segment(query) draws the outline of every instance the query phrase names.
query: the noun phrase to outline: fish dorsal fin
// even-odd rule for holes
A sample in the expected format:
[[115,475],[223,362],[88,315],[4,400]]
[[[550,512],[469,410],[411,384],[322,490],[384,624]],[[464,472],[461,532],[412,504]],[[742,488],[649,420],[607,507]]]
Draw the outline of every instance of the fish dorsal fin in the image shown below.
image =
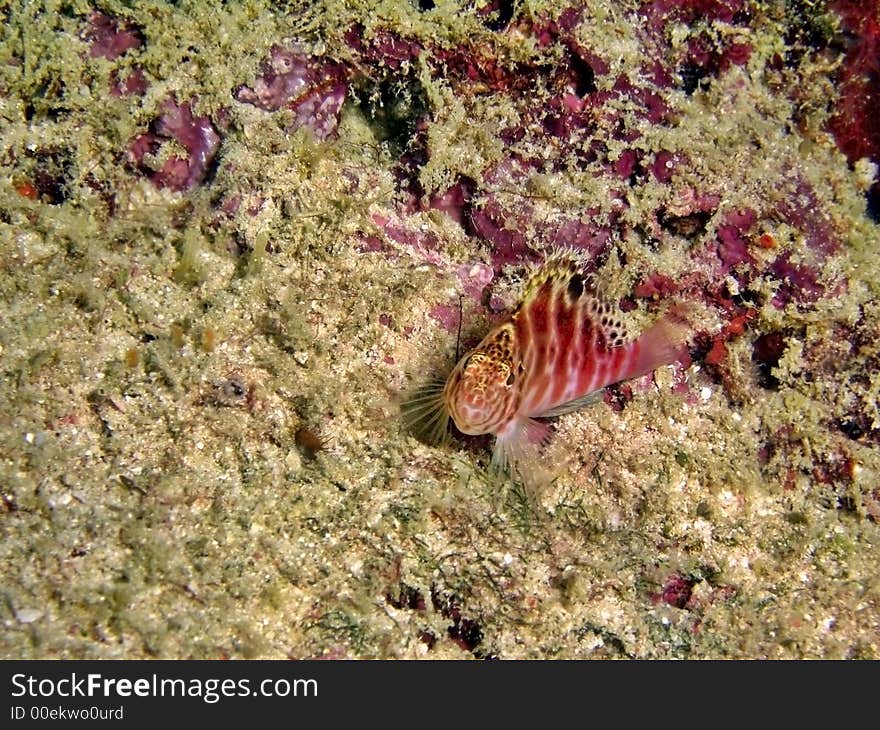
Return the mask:
[[550,418],[560,416],[580,410],[600,402],[603,398],[604,392],[604,388],[602,388],[562,404],[546,412],[540,414],[540,418]]
[[533,306],[562,297],[572,306],[583,308],[584,315],[592,322],[595,329],[603,333],[605,346],[609,348],[624,346],[630,340],[625,326],[612,305],[599,293],[594,276],[585,273],[586,261],[577,251],[562,248],[553,251],[541,266],[536,269],[527,280],[519,309],[528,309]]
[[630,339],[625,325],[608,301],[593,293],[585,302],[587,315],[598,330],[602,331],[605,337],[606,348],[623,347]]
[[526,282],[521,300],[521,307],[526,307],[540,297],[547,296],[550,292],[567,289],[571,281],[576,290],[569,295],[575,294],[572,298],[579,298],[586,287],[585,276],[583,272],[584,263],[574,250],[560,249],[554,251],[545,259],[543,263],[532,271]]

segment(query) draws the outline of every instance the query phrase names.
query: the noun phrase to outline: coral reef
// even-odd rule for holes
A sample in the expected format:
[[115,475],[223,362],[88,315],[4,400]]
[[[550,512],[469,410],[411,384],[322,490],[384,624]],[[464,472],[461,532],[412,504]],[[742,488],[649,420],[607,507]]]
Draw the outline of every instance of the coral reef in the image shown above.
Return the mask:
[[[0,554],[3,560],[0,655],[7,657],[468,657],[479,658],[878,657],[880,526],[880,233],[877,226],[877,3],[783,3],[742,0],[628,0],[624,2],[336,2],[276,4],[262,1],[21,3],[5,8],[0,81],[0,239],[4,243],[0,285],[6,315],[0,323]],[[486,440],[454,437],[442,448],[422,444],[404,429],[397,406],[407,390],[448,371],[458,349],[476,341],[516,303],[526,269],[558,245],[582,250],[594,280],[636,332],[673,304],[693,311],[694,329],[686,362],[606,391],[604,403],[557,419],[546,458],[557,478],[540,492],[488,476]]]

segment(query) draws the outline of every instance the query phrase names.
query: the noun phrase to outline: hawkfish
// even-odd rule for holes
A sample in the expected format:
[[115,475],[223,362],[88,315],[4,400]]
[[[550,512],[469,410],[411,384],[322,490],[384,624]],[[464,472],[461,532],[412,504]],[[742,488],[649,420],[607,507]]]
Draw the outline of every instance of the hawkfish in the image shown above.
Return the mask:
[[528,279],[517,308],[459,360],[446,380],[428,384],[404,405],[404,415],[415,433],[431,444],[447,439],[450,418],[459,432],[469,435],[493,434],[495,438],[491,467],[526,482],[541,480],[540,450],[549,440],[550,427],[541,420],[577,411],[601,399],[605,387],[641,376],[679,360],[686,351],[686,339],[690,328],[680,306],[673,308],[635,339],[630,338],[613,307],[598,293],[591,276],[584,272],[584,261],[575,251],[565,249],[553,251]]

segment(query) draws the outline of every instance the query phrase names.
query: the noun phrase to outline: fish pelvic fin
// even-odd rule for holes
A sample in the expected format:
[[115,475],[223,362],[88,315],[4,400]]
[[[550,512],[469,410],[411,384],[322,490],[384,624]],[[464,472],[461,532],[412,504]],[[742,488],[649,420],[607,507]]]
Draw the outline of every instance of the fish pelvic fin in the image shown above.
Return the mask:
[[490,473],[494,475],[506,475],[512,480],[530,489],[539,489],[549,485],[556,478],[554,474],[545,467],[542,460],[542,450],[549,442],[552,430],[548,424],[529,418],[524,418],[497,436],[490,465]]
[[540,418],[551,418],[567,414],[587,408],[597,403],[602,401],[605,392],[605,388],[601,388],[585,395],[561,404],[547,411],[540,414]]

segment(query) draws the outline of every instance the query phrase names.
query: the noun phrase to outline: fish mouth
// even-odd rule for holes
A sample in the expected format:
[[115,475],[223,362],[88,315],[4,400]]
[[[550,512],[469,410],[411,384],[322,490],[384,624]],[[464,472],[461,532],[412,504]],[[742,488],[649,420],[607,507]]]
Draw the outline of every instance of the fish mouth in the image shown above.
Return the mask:
[[488,397],[484,391],[472,392],[459,388],[455,396],[447,399],[451,416],[457,429],[466,435],[479,435],[489,433],[495,433],[499,424],[503,422],[508,406],[507,400],[503,398],[496,400]]
[[480,410],[469,414],[469,409],[466,405],[464,408],[458,408],[451,412],[451,416],[457,429],[464,434],[469,435],[479,435],[489,432],[488,422],[480,419]]

